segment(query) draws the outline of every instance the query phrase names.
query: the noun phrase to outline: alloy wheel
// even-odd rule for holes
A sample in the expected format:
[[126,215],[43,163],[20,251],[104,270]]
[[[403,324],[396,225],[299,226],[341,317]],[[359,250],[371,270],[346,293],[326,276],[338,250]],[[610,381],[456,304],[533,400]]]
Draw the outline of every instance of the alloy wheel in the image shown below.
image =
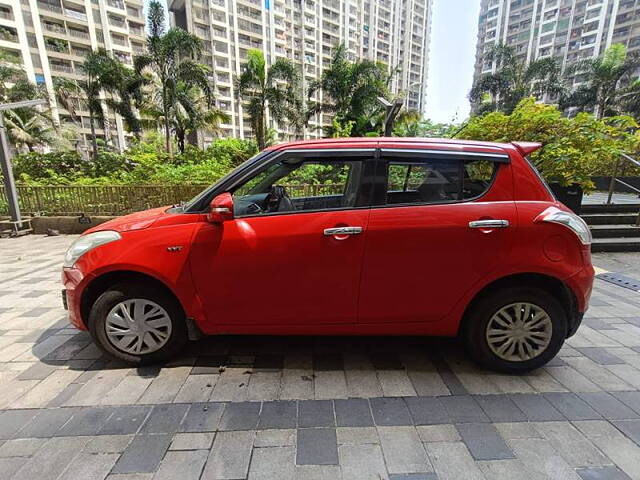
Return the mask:
[[108,340],[116,348],[126,353],[137,355],[142,355],[157,351],[165,345],[171,336],[172,324],[170,317],[164,308],[150,300],[137,298],[123,301],[115,305],[108,313],[105,324],[105,329]]
[[551,342],[553,325],[549,314],[542,308],[534,304],[526,302],[517,302],[503,307],[494,314],[488,323],[486,329],[486,341],[491,351],[500,358],[512,362],[521,362],[530,360],[537,357],[545,351]]

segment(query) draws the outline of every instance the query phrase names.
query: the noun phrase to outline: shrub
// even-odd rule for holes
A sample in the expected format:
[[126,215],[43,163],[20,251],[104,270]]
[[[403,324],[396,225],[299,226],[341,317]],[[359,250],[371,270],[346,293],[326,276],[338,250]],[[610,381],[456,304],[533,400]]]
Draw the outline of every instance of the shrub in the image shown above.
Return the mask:
[[555,106],[538,103],[531,97],[521,101],[510,115],[498,112],[472,118],[458,136],[462,138],[500,142],[529,141],[542,143],[543,147],[531,155],[531,160],[546,179],[563,185],[580,184],[587,192],[594,187],[590,177],[597,175],[611,175],[622,152],[633,155],[640,150],[640,135],[637,124],[633,118],[625,116],[611,117],[599,120],[589,113],[581,113],[573,118],[565,118]]

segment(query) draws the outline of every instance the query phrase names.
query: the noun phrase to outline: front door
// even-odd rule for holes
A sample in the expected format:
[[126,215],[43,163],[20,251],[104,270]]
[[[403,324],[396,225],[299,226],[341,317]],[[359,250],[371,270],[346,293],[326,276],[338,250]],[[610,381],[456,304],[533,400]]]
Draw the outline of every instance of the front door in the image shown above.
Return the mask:
[[445,317],[473,284],[489,273],[507,254],[516,224],[516,211],[512,196],[511,177],[507,157],[485,158],[472,155],[391,151],[382,151],[382,164],[387,180],[377,205],[372,208],[368,228],[359,305],[360,323],[394,323],[435,322]]
[[231,332],[242,325],[281,326],[312,331],[314,326],[325,324],[352,324],[356,322],[358,289],[369,214],[368,199],[362,184],[364,166],[373,151],[349,155],[329,152],[318,153],[307,152],[282,154],[232,188],[235,218],[220,225],[203,224],[196,235],[192,247],[191,266],[196,289],[204,305],[209,323]]

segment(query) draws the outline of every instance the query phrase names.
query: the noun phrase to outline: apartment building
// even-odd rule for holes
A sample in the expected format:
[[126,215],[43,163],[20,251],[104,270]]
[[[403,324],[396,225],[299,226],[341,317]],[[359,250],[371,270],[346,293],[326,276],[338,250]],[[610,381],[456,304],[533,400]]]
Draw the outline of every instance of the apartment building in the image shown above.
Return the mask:
[[[288,58],[300,66],[304,87],[319,77],[329,64],[333,50],[338,44],[344,44],[351,59],[364,58],[379,61],[400,72],[393,77],[391,88],[395,94],[405,94],[408,108],[424,112],[426,104],[427,73],[432,5],[432,0],[174,0],[169,2],[172,25],[178,26],[196,34],[205,44],[204,62],[214,69],[218,94],[218,104],[231,116],[231,122],[223,127],[226,134],[242,137],[250,136],[250,126],[234,91],[234,78],[239,74],[249,49],[262,49],[269,66],[279,58]],[[331,123],[331,115],[321,114],[311,119],[303,134],[308,138],[322,137],[321,127]],[[295,138],[295,133],[291,129],[278,132],[286,139]],[[269,127],[278,127],[269,119]],[[320,92],[315,100],[322,100]]]
[[496,68],[484,55],[491,45],[500,42],[513,46],[521,59],[528,61],[539,58],[552,56],[558,59],[563,68],[579,59],[593,58],[598,56],[614,43],[621,43],[627,46],[628,51],[640,51],[640,0],[481,0],[475,70],[475,78]]
[[[55,77],[61,77],[79,80],[83,78],[82,64],[87,53],[98,48],[104,48],[126,64],[132,65],[132,56],[143,51],[145,39],[144,26],[143,0],[0,0],[0,51],[22,65],[28,77],[38,84],[44,84],[50,96],[54,119],[62,124],[73,123],[82,133],[81,142],[86,145],[90,137],[88,112],[84,101],[78,101],[75,107],[80,120],[74,121],[66,110],[56,103],[53,88]],[[97,135],[103,138],[108,135],[116,147],[125,148],[126,136],[122,120],[116,115],[107,119],[106,129],[98,128]]]

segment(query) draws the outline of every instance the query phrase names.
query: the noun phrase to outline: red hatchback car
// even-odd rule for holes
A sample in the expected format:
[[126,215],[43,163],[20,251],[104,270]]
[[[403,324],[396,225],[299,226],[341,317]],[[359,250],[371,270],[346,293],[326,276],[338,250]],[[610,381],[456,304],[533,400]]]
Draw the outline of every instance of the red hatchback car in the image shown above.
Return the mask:
[[94,227],[76,240],[66,254],[63,271],[64,297],[72,324],[89,331],[100,347],[113,356],[135,364],[161,361],[178,353],[189,338],[215,334],[404,335],[462,336],[472,358],[492,369],[509,372],[525,371],[546,364],[577,329],[587,308],[594,275],[590,253],[591,234],[583,221],[559,202],[524,156],[540,147],[527,143],[498,144],[438,139],[354,138],[298,142],[275,146],[261,152],[188,203],[128,215]]

